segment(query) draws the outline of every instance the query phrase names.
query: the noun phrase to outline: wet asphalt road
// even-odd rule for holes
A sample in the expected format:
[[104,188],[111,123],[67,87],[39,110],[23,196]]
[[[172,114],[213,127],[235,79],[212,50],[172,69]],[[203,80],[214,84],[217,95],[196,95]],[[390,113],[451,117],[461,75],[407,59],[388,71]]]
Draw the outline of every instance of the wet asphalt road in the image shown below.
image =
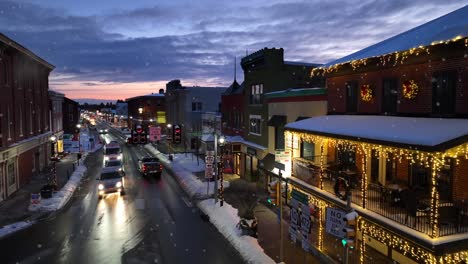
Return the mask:
[[[88,176],[83,182],[80,189],[76,191],[72,199],[60,212],[54,213],[44,220],[28,229],[16,233],[0,241],[0,263],[7,263],[208,263],[244,263],[239,255],[217,230],[209,223],[202,220],[197,208],[189,202],[184,193],[172,176],[164,172],[161,179],[144,179],[137,171],[137,159],[150,153],[140,146],[127,146],[122,143],[126,176],[126,196],[110,195],[100,201],[97,196],[96,179],[101,169],[102,161],[102,151],[98,151],[87,158]],[[103,136],[106,141],[117,139],[122,140],[119,136],[110,134]]]

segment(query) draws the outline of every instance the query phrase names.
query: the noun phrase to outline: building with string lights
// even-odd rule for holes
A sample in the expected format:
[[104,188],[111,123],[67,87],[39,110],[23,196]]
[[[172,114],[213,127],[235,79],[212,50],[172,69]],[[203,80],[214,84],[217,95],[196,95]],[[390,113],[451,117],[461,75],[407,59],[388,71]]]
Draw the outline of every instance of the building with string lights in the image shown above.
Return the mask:
[[[351,263],[464,263],[468,260],[468,156],[468,32],[467,22],[468,5],[460,9],[420,26],[315,69],[311,74],[326,77],[328,93],[328,115],[310,118],[287,124],[285,128],[285,146],[292,154],[290,176],[286,178],[289,190],[293,189],[307,196],[311,208],[318,213],[312,216],[313,226],[308,241],[320,253],[339,260],[348,257]],[[358,215],[354,247],[345,254],[340,242],[347,243],[339,233],[329,229],[330,221],[328,210],[349,210],[346,197],[350,197],[350,206]],[[305,148],[313,148],[318,155],[312,160],[304,156]]]

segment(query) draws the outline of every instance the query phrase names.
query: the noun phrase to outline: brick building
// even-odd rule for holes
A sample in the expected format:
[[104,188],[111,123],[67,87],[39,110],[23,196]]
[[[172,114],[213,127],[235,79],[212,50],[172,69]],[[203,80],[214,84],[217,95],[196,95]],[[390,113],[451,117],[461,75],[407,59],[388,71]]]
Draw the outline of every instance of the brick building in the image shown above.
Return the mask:
[[268,106],[264,100],[264,94],[288,89],[310,87],[321,87],[323,81],[323,77],[310,77],[310,71],[320,64],[286,61],[284,59],[284,49],[273,49],[263,48],[241,59],[241,65],[244,72],[244,101],[245,109],[243,125],[245,132],[244,139],[242,143],[242,159],[244,162],[243,170],[240,176],[250,180],[258,180],[258,161],[264,158],[268,152],[268,144],[269,132],[267,124],[269,120],[268,111]]
[[128,123],[130,128],[133,129],[136,124],[141,124],[145,127],[152,126],[161,126],[163,129],[166,125],[166,115],[167,107],[165,95],[163,88],[158,93],[154,93],[146,95],[133,97],[126,99],[128,110]]
[[0,33],[0,155],[0,201],[8,197],[25,184],[30,181],[32,175],[39,172],[47,165],[50,151],[49,142],[50,136],[48,86],[48,77],[54,66],[39,57],[15,41]]
[[[292,153],[292,176],[287,179],[291,188],[304,193],[309,199],[311,208],[319,212],[315,220],[318,224],[317,229],[312,231],[309,241],[319,252],[335,258],[343,258],[343,250],[332,246],[340,243],[342,237],[327,231],[319,230],[329,224],[324,216],[329,209],[347,211],[346,196],[350,196],[351,206],[359,215],[356,227],[356,245],[350,254],[351,261],[357,262],[400,263],[458,263],[468,261],[467,191],[468,159],[468,100],[465,95],[468,91],[468,33],[465,19],[468,15],[468,5],[442,17],[313,70],[312,74],[326,77],[328,93],[328,115],[294,122],[286,125],[285,141],[286,149]],[[307,159],[303,145],[308,145],[318,151],[320,159]],[[309,170],[297,170],[299,164]]]
[[49,90],[50,112],[50,131],[52,132],[51,139],[51,156],[55,157],[63,153],[64,149],[63,148],[63,138],[64,130],[63,123],[64,119],[63,114],[63,110],[64,94],[55,91]]
[[63,118],[63,127],[64,133],[69,134],[73,134],[78,131],[76,126],[79,122],[80,116],[79,103],[70,99],[66,97],[64,97],[62,106]]

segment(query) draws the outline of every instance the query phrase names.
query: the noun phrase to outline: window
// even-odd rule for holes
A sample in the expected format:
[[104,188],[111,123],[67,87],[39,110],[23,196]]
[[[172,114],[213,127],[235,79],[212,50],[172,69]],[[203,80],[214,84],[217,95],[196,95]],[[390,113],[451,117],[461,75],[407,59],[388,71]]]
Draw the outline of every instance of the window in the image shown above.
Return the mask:
[[314,161],[315,157],[315,144],[304,141],[301,144],[301,157],[308,160]]
[[263,93],[263,84],[257,84],[251,86],[250,103],[253,104],[261,104],[261,97]]
[[22,105],[20,105],[19,107],[19,111],[20,123],[19,121],[20,131],[19,130],[20,135],[18,136],[23,137],[23,114]]
[[15,163],[13,162],[9,162],[7,167],[8,179],[8,186],[12,186],[12,185],[16,184],[15,166]]
[[192,102],[192,111],[202,111],[202,103],[200,102]]
[[384,79],[383,82],[383,93],[382,112],[392,114],[392,113],[396,113],[397,109],[397,80],[395,79]]
[[7,119],[8,135],[8,140],[11,140],[11,125],[12,125],[10,113],[10,108],[11,107],[7,106]]
[[358,85],[357,81],[350,81],[346,83],[346,111],[349,112],[354,113],[352,112],[357,112],[358,92]]
[[30,124],[29,126],[30,130],[30,134],[33,134],[33,120],[32,122],[33,118],[33,105],[31,100],[30,105],[30,116],[29,114],[30,118]]
[[284,131],[284,126],[277,126],[279,127],[275,127],[275,149],[278,150],[284,150],[285,148]]
[[443,72],[435,73],[432,80],[433,82],[433,113],[440,114],[453,114],[455,110],[456,82],[457,78],[457,73],[453,71],[448,72]]
[[261,135],[261,116],[255,115],[251,115],[250,118],[250,130],[249,130],[251,134],[260,135]]
[[166,112],[162,111],[157,111],[156,114],[157,123],[161,124],[165,124],[166,122]]

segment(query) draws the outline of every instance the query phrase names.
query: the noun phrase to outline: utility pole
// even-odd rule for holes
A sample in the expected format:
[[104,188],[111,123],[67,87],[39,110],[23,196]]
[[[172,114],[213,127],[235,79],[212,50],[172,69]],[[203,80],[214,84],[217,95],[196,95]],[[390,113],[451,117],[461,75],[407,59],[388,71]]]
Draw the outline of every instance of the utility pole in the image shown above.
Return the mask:
[[282,177],[281,168],[279,171],[279,192],[278,190],[279,196],[279,200],[278,198],[279,204],[279,209],[280,227],[280,260],[282,263],[284,254],[283,249],[283,208],[282,203],[283,205],[282,192]]

